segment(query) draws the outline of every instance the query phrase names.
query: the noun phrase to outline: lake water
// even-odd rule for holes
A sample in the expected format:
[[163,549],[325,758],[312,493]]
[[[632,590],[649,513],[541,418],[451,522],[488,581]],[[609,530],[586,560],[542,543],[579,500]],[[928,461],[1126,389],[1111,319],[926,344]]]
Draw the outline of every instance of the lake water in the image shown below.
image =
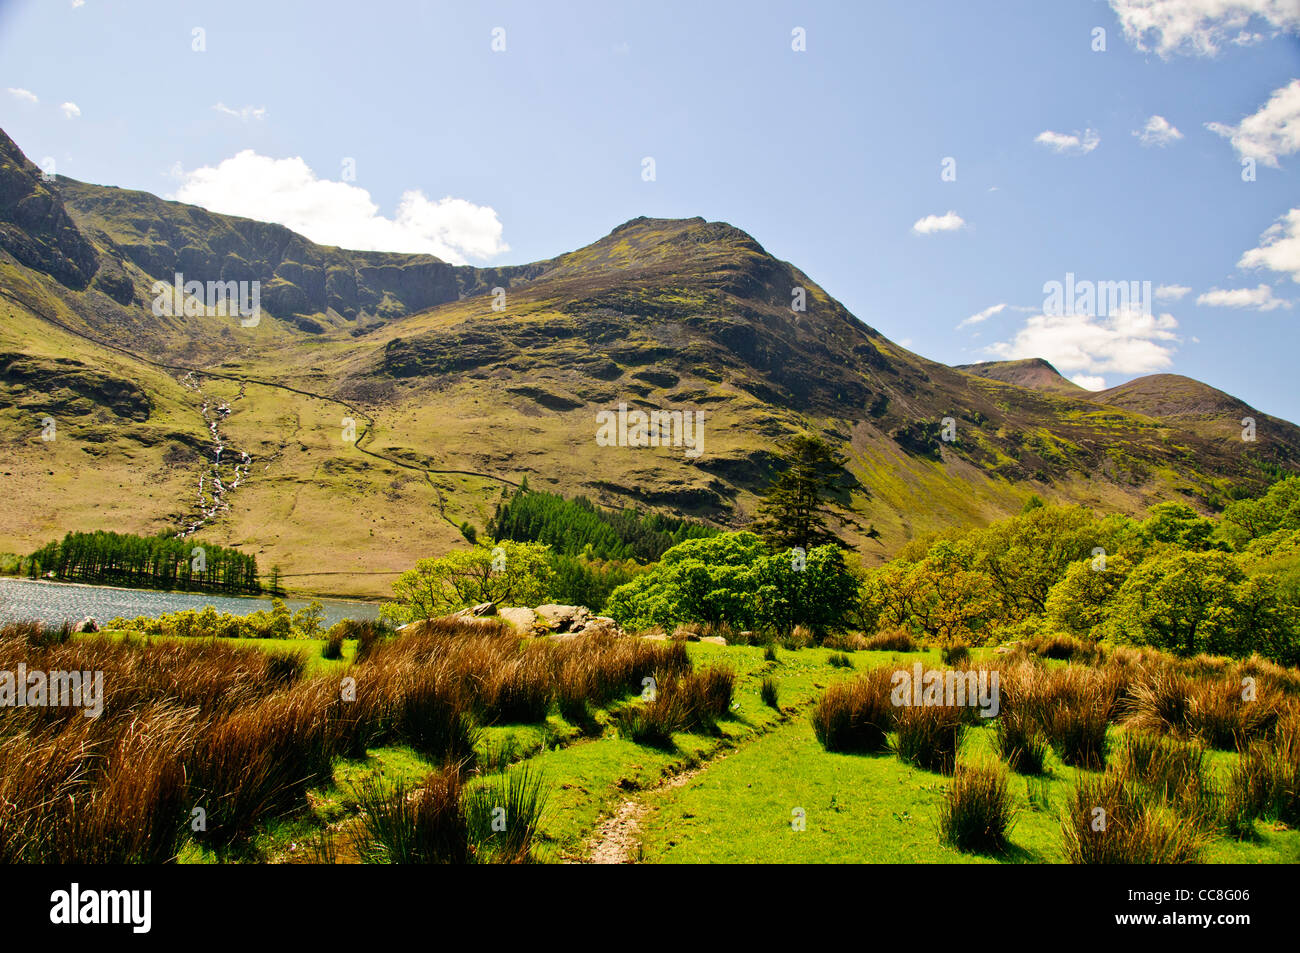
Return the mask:
[[[120,588],[0,577],[0,622],[39,620],[46,623],[78,622],[89,615],[101,624],[114,617],[158,616],[162,614],[190,608],[197,609],[210,605],[220,612],[245,615],[257,610],[271,608],[271,598],[237,597],[205,594]],[[327,627],[344,618],[371,619],[376,617],[378,606],[371,603],[337,600],[319,599],[325,609],[323,625]],[[285,599],[286,604],[292,611],[304,606],[311,600]]]

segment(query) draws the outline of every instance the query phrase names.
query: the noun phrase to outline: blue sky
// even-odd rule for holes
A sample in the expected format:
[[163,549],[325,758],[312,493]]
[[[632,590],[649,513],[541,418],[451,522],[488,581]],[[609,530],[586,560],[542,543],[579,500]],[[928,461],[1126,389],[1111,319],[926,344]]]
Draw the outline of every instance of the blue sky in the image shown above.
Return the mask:
[[[749,232],[774,255],[795,263],[869,325],[927,357],[951,363],[1037,355],[1093,388],[1160,371],[1193,375],[1276,415],[1300,421],[1294,366],[1300,335],[1300,5],[1292,0],[1012,0],[892,3],[403,3],[0,0],[0,124],[33,160],[75,178],[154,192],[253,217],[278,219],[327,244],[432,252],[474,264],[530,262],[583,246],[637,215],[723,219]],[[1044,315],[1044,285],[1072,272],[1079,281],[1147,281],[1163,291],[1144,312]],[[955,158],[956,180],[941,177],[946,157]],[[795,27],[804,29],[806,49],[793,50]],[[1244,159],[1254,159],[1254,181],[1243,181]],[[643,177],[644,158],[654,158],[654,180]]]

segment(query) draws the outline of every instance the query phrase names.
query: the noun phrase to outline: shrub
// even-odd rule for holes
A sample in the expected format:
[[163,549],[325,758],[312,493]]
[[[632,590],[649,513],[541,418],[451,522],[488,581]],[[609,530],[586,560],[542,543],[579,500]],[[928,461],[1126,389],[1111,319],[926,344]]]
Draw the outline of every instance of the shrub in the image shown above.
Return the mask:
[[356,638],[357,644],[356,661],[364,661],[386,641],[391,640],[395,633],[392,627],[380,620],[343,620],[330,631],[335,631],[341,626],[345,638]]
[[970,659],[970,651],[969,646],[959,642],[955,642],[942,647],[941,652],[941,658],[944,664],[953,666],[968,662]]
[[1148,672],[1133,683],[1127,705],[1130,714],[1126,721],[1128,727],[1160,733],[1185,734],[1188,730],[1188,716],[1194,684],[1187,676],[1168,668]]
[[1300,718],[1293,709],[1279,722],[1273,741],[1254,741],[1241,751],[1229,778],[1226,802],[1243,824],[1258,817],[1276,819],[1293,826],[1300,823]]
[[322,651],[322,658],[329,660],[337,660],[342,659],[343,653],[344,635],[340,632],[336,632],[332,629],[327,637],[326,644]]
[[1120,753],[1117,773],[1136,788],[1148,792],[1156,799],[1193,821],[1207,822],[1215,812],[1213,791],[1209,787],[1204,760],[1204,750],[1197,745],[1166,739],[1156,735],[1133,731],[1125,733]]
[[216,719],[199,734],[186,765],[195,805],[206,811],[206,830],[195,832],[195,838],[221,850],[248,836],[260,820],[282,814],[300,803],[307,789],[331,778],[334,736],[323,712],[321,683],[306,683],[271,695]]
[[546,809],[549,793],[541,773],[525,763],[485,782],[477,784],[467,789],[463,804],[469,840],[476,863],[527,863],[535,859],[533,850]]
[[778,661],[778,656],[776,647],[774,643],[768,643],[764,652],[764,658],[765,662],[774,662]]
[[1011,708],[1001,712],[994,723],[996,745],[999,755],[1006,760],[1011,769],[1021,774],[1032,775],[1042,774],[1049,745],[1031,708],[1016,707],[1013,701]]
[[1027,649],[1044,658],[1085,663],[1094,663],[1100,659],[1101,653],[1097,644],[1065,634],[1058,633],[1029,640],[1026,644]]
[[1188,730],[1202,738],[1211,747],[1226,750],[1235,750],[1246,745],[1252,740],[1263,737],[1271,731],[1277,722],[1279,713],[1277,706],[1269,699],[1257,697],[1253,700],[1246,700],[1240,683],[1217,679],[1193,683],[1184,719]]
[[948,774],[952,773],[965,728],[963,713],[958,706],[940,705],[921,705],[917,706],[902,706],[896,709],[894,719],[896,733],[894,749],[900,759],[927,770]]
[[277,685],[288,686],[293,684],[301,678],[306,666],[306,659],[300,652],[290,649],[281,651],[267,652],[267,674],[271,681]]
[[842,653],[833,653],[828,658],[828,662],[831,666],[839,668],[854,668],[852,659],[848,656]]
[[726,667],[715,666],[697,673],[680,674],[669,671],[656,673],[654,697],[624,710],[620,717],[619,734],[641,744],[662,747],[671,747],[673,733],[680,731],[715,730],[715,721],[729,713],[734,691],[735,673]]
[[480,733],[463,698],[435,672],[419,674],[399,694],[397,701],[397,730],[401,738],[422,754],[436,761],[473,763],[476,742]]
[[441,772],[428,774],[415,791],[400,781],[390,787],[376,775],[370,775],[353,786],[354,797],[361,810],[358,852],[364,861],[372,863],[419,863],[464,864],[472,859],[467,821],[461,804],[462,793],[460,769],[451,765]]
[[765,676],[762,681],[760,687],[760,696],[763,703],[774,710],[780,711],[779,700],[779,683],[777,679],[771,676]]
[[919,647],[911,633],[906,628],[896,627],[891,629],[880,631],[866,639],[863,648],[876,651],[889,651],[906,653],[918,651]]
[[554,695],[551,675],[540,653],[529,653],[524,656],[510,659],[489,669],[482,677],[483,685],[479,711],[485,723],[535,723],[545,720]]
[[893,672],[889,667],[880,667],[851,680],[832,683],[824,692],[814,707],[811,717],[815,735],[826,751],[837,752],[872,752],[886,750],[887,736],[893,721],[894,710],[890,702],[890,690]]
[[800,624],[794,626],[785,641],[785,646],[790,649],[797,649],[806,648],[816,644],[816,636],[812,629],[805,625]]
[[1013,815],[1005,770],[999,764],[976,764],[958,763],[938,815],[942,840],[963,851],[990,852],[1004,850]]
[[1107,707],[1104,698],[1098,690],[1085,688],[1070,696],[1060,699],[1052,708],[1043,726],[1054,750],[1065,764],[1096,769],[1105,765],[1107,749]]
[[1072,863],[1153,864],[1187,864],[1199,862],[1207,839],[1205,831],[1163,806],[1146,804],[1119,775],[1111,772],[1098,777],[1079,776],[1062,813],[1063,846],[1067,860]]

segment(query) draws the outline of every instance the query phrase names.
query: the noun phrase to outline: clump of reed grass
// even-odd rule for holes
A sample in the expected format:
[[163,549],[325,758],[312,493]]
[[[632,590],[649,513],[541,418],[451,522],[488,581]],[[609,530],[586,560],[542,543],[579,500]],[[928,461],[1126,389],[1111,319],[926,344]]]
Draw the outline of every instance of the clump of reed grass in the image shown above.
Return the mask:
[[906,629],[898,627],[880,631],[871,636],[866,638],[862,647],[867,650],[880,651],[890,651],[904,653],[919,651],[919,646],[912,634]]
[[940,839],[961,851],[990,853],[1004,850],[1013,818],[1013,813],[1006,772],[1000,764],[957,762],[939,813]]
[[1189,823],[1175,811],[1157,802],[1147,803],[1120,774],[1108,772],[1097,776],[1079,775],[1062,812],[1062,838],[1066,859],[1072,863],[1117,864],[1191,864],[1200,862],[1209,839],[1206,831],[1197,825]]
[[814,707],[811,717],[814,733],[825,750],[835,752],[874,752],[886,749],[895,711],[889,700],[893,671],[890,667],[880,667],[850,680],[833,682],[823,693]]

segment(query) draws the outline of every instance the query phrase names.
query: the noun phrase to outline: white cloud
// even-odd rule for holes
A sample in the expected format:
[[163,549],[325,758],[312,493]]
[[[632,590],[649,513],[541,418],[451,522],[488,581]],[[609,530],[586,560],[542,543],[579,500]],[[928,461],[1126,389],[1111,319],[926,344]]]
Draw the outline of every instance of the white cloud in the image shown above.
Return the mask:
[[1117,17],[1127,40],[1141,51],[1158,53],[1164,59],[1172,54],[1213,55],[1225,44],[1250,45],[1263,39],[1262,34],[1246,29],[1253,22],[1281,32],[1300,30],[1300,7],[1292,0],[1110,0],[1110,5]]
[[1217,307],[1244,308],[1261,311],[1271,311],[1281,307],[1290,307],[1290,302],[1274,297],[1272,288],[1266,284],[1260,284],[1256,288],[1224,289],[1214,288],[1196,298],[1196,304]]
[[282,224],[319,243],[359,250],[429,253],[454,264],[464,264],[468,258],[486,259],[510,249],[502,240],[502,226],[494,209],[449,196],[433,202],[417,189],[402,193],[394,218],[383,217],[367,190],[351,184],[319,179],[301,157],[276,159],[245,150],[213,167],[205,167],[184,173],[184,180],[172,198],[218,212]]
[[1159,115],[1152,115],[1147,121],[1143,129],[1134,131],[1133,135],[1138,136],[1142,145],[1149,146],[1164,147],[1184,138],[1183,134],[1163,117]]
[[1250,157],[1274,168],[1279,167],[1278,158],[1300,152],[1300,79],[1293,79],[1290,84],[1273,92],[1268,102],[1255,113],[1245,118],[1236,126],[1215,122],[1206,123],[1206,128],[1231,141],[1232,146],[1241,158]]
[[1300,208],[1292,208],[1262,234],[1260,246],[1245,252],[1237,263],[1238,268],[1263,268],[1282,273],[1288,273],[1294,282],[1300,283]]
[[17,99],[34,104],[38,104],[39,100],[35,93],[23,88],[8,87],[6,91]]
[[1066,134],[1048,130],[1042,132],[1035,137],[1035,143],[1042,145],[1059,154],[1086,154],[1094,150],[1100,143],[1100,136],[1094,129],[1087,129],[1082,133]]
[[1001,312],[1007,308],[1007,303],[999,303],[985,309],[964,319],[957,327],[958,330],[965,327],[976,324],[981,323],[990,317]]
[[78,118],[81,114],[80,108],[73,102],[64,102],[60,107],[66,119]]
[[84,6],[86,0],[71,0],[71,6],[75,9]]
[[1012,340],[991,345],[987,351],[1008,360],[1036,357],[1045,359],[1064,372],[1088,372],[1093,375],[1109,372],[1124,374],[1144,374],[1167,368],[1172,362],[1172,352],[1179,339],[1176,333],[1178,323],[1171,314],[1152,315],[1136,310],[1126,310],[1102,317],[1087,315],[1037,315],[1030,317]]
[[1071,381],[1086,390],[1095,391],[1100,391],[1106,389],[1106,382],[1104,377],[1084,374],[1076,374],[1070,378]]
[[919,234],[929,234],[954,231],[961,229],[967,224],[958,214],[951,210],[943,215],[929,215],[918,220],[912,227],[913,231]]
[[1191,287],[1178,285],[1158,285],[1154,293],[1157,300],[1181,300],[1185,295],[1191,291]]
[[244,106],[239,109],[234,109],[219,102],[212,107],[217,112],[234,117],[246,122],[250,119],[261,120],[265,118],[266,112],[266,107],[256,107],[249,105]]

